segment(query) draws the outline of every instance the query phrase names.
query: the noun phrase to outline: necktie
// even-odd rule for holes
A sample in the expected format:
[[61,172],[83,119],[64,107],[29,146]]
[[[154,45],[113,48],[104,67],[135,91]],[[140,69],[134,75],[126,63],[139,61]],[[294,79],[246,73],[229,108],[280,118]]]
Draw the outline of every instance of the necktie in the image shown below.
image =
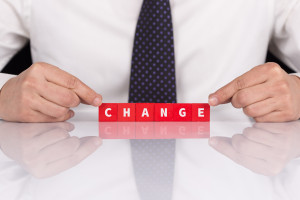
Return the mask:
[[[144,0],[142,6],[138,20],[136,30],[132,58],[131,75],[130,79],[129,100],[130,103],[146,102],[161,103],[176,103],[175,63],[172,20],[170,4],[169,0]],[[137,188],[141,199],[146,200],[146,199],[167,200],[172,199],[173,180],[174,172],[175,148],[175,140],[131,140],[132,160]]]
[[171,12],[169,0],[144,0],[139,17],[136,29],[132,58],[132,62],[130,82],[129,102],[152,102],[175,103],[176,101],[175,64],[173,34],[173,30]]

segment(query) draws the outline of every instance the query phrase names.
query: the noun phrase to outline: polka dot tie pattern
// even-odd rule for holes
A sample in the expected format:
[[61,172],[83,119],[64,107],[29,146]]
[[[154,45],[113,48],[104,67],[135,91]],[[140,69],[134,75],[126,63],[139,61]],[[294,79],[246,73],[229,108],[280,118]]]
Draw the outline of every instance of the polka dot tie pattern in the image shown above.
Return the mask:
[[175,63],[173,30],[171,10],[169,0],[144,0],[138,20],[135,35],[132,57],[132,61],[130,82],[129,101],[131,103],[147,102],[154,103],[175,103],[176,101]]
[[[132,56],[131,75],[130,79],[129,98],[129,103],[140,103],[144,102],[155,103],[176,103],[175,59],[174,52],[173,31],[171,9],[169,0],[144,0],[138,20],[136,29]],[[172,198],[175,157],[175,152],[176,140],[130,140],[133,166],[136,184],[140,199],[145,200],[171,200]]]

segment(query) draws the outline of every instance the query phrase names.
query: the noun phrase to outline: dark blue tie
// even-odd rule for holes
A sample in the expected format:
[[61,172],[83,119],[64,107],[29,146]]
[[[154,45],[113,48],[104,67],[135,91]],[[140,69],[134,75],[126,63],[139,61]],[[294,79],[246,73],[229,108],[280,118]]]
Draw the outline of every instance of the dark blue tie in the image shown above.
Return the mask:
[[144,0],[137,24],[133,50],[130,83],[129,102],[136,102],[175,103],[176,101],[175,61],[174,54],[173,29],[171,12],[169,0]]
[[[174,54],[173,30],[170,4],[169,0],[144,0],[137,23],[132,58],[132,62],[130,82],[129,99],[130,103],[148,102],[155,103],[176,103],[175,59]],[[175,153],[175,140],[132,140],[131,145],[133,166],[137,188],[141,199],[146,200],[168,200],[172,199]]]

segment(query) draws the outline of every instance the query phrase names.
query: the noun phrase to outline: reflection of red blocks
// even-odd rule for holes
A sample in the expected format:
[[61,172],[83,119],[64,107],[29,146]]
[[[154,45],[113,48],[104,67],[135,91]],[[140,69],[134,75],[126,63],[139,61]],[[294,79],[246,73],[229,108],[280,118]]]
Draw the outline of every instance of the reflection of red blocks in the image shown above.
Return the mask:
[[154,138],[157,139],[169,139],[174,138],[174,126],[173,122],[155,122],[154,125],[154,130],[155,130],[154,134]]
[[127,122],[119,122],[118,125],[118,139],[135,139],[135,123]]
[[152,122],[137,122],[136,125],[136,139],[153,139],[154,137],[154,123]]
[[154,121],[154,104],[152,103],[136,103],[136,121]]
[[135,121],[135,104],[133,103],[122,103],[118,104],[118,121]]
[[210,122],[191,122],[192,124],[192,135],[197,138],[209,138],[210,136]]
[[155,103],[154,114],[154,120],[157,121],[173,121],[173,104],[169,103],[157,103],[156,105]]
[[117,121],[118,115],[118,104],[114,103],[104,103],[99,106],[99,121]]
[[99,137],[103,139],[116,139],[118,134],[118,123],[116,122],[100,122],[99,125]]
[[173,120],[174,121],[191,121],[192,119],[192,105],[190,104],[174,104],[173,113],[174,111],[173,117],[174,115]]
[[174,122],[174,129],[173,127],[174,131],[174,138],[193,138],[195,137],[191,134],[192,132],[192,122]]
[[192,121],[199,121],[206,122],[210,121],[210,108],[209,104],[192,104]]

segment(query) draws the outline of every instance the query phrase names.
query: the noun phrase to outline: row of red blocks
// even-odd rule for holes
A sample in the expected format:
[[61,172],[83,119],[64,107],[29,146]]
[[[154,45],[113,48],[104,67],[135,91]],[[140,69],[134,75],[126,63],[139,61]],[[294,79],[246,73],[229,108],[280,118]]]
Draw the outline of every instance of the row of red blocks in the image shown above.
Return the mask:
[[210,108],[209,104],[201,104],[195,103],[191,104],[175,103],[103,103],[99,108],[99,121],[102,122],[125,121],[201,121],[206,122],[210,121]]

